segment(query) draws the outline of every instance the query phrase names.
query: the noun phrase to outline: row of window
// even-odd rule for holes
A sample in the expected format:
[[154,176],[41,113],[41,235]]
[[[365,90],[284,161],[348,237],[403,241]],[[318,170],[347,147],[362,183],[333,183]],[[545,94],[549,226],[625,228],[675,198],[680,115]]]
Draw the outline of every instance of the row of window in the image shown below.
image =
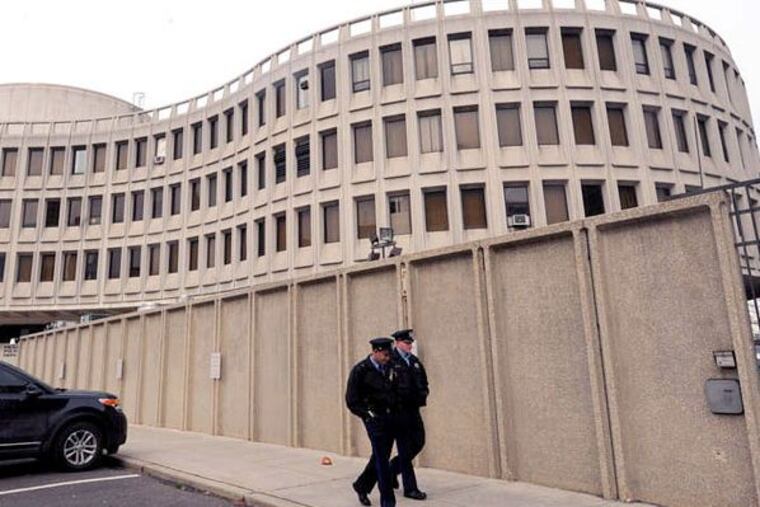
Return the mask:
[[[146,246],[115,247],[106,249],[108,279],[122,278],[123,257],[126,250],[126,276],[132,279],[143,276],[143,250],[147,254],[147,276],[161,275],[162,243],[154,243]],[[464,230],[483,229],[488,227],[485,185],[464,185],[459,188],[461,203],[462,223]],[[425,231],[436,232],[449,230],[448,196],[446,186],[422,189]],[[531,213],[528,183],[505,183],[503,188],[506,221],[509,227],[529,226]],[[79,266],[79,252],[65,251],[61,253],[60,277],[61,281],[76,281],[78,269],[82,269],[82,280],[96,280],[98,276],[99,250],[86,250],[82,253],[83,263]],[[546,181],[543,185],[544,202],[547,225],[567,221],[569,217],[565,183]],[[192,272],[200,268],[200,244],[204,243],[205,268],[214,268],[217,263],[217,232],[186,239],[186,270]],[[412,233],[412,211],[409,192],[387,194],[389,222],[396,235],[408,235]],[[375,195],[355,198],[356,239],[370,238],[377,230]],[[340,242],[340,203],[336,200],[319,205],[322,221],[322,243],[327,244]],[[585,217],[594,216],[606,212],[602,183],[582,182],[581,189]],[[294,210],[297,248],[312,246],[312,207],[306,206]],[[288,250],[287,215],[283,211],[272,216],[275,253]],[[52,252],[39,252],[38,278],[40,282],[54,282],[58,253]],[[166,273],[173,274],[179,272],[180,242],[176,240],[164,243],[163,250]],[[17,253],[16,282],[31,282],[34,252]],[[621,208],[626,209],[638,206],[636,183],[618,183],[618,192]],[[225,266],[233,263],[233,228],[220,231],[222,261]],[[267,219],[261,218],[254,222],[258,258],[267,254]],[[242,262],[248,258],[248,227],[244,224],[236,226],[237,244],[236,260]],[[666,200],[671,194],[671,184],[657,184],[656,188],[658,200]],[[0,281],[4,280],[5,254],[0,252]],[[687,187],[688,192],[696,187]]]

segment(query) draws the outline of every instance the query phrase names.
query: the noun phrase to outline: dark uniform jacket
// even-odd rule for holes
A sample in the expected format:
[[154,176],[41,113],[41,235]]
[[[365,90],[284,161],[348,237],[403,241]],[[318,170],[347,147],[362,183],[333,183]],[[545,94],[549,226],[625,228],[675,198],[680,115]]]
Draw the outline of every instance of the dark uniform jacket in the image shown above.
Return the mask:
[[398,377],[397,386],[400,401],[404,408],[417,408],[425,406],[429,392],[429,387],[426,372],[422,363],[414,354],[408,355],[409,365],[403,358],[400,352],[395,348],[392,355],[392,363]]
[[370,411],[376,416],[396,412],[399,408],[399,399],[397,391],[397,384],[398,380],[396,370],[390,362],[386,367],[386,376],[376,369],[368,357],[353,366],[349,376],[345,398],[347,406],[352,413],[364,420],[371,418]]

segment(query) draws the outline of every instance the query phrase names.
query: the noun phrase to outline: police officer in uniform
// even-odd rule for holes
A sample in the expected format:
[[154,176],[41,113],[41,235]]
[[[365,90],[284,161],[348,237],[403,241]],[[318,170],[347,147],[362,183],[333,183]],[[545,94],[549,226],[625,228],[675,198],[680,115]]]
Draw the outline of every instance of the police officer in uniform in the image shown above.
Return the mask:
[[[355,491],[361,504],[367,506],[371,505],[368,495],[372,488],[376,476],[381,498],[381,507],[395,507],[396,502],[393,490],[392,477],[389,461],[394,441],[399,433],[400,423],[399,412],[398,379],[396,371],[391,362],[393,340],[386,337],[371,339],[372,353],[353,367],[349,376],[346,394],[346,402],[349,410],[363,420],[372,448],[372,455],[370,461],[362,474],[352,486]],[[400,455],[405,458],[400,464],[411,463],[408,459],[408,447],[405,440],[401,439],[397,443]]]
[[[420,361],[412,352],[414,338],[413,329],[405,329],[394,332],[395,344],[390,363],[396,378],[395,388],[399,405],[399,411],[396,420],[398,424],[396,438],[397,448],[405,450],[406,459],[401,459],[401,452],[390,461],[391,479],[394,489],[399,487],[397,476],[401,473],[405,497],[417,500],[425,500],[428,496],[418,488],[412,462],[425,445],[425,431],[419,407],[425,406],[429,392],[428,381],[424,367]],[[377,477],[374,467],[369,464],[354,485],[355,490],[369,494],[377,481]]]

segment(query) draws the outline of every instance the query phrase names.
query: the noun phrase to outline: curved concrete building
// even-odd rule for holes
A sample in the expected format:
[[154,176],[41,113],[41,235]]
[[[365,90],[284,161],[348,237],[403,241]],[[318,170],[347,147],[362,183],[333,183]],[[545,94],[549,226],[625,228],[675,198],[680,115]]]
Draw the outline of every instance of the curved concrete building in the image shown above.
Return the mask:
[[[83,313],[129,310],[147,302],[165,302],[300,275],[368,259],[371,235],[379,226],[392,226],[403,252],[420,251],[635,206],[652,204],[670,194],[756,177],[760,164],[744,81],[723,40],[708,26],[683,13],[652,4],[606,0],[473,0],[422,4],[373,15],[303,38],[210,93],[158,110],[131,112],[118,100],[70,89],[35,90],[34,108],[5,103],[16,100],[0,88],[0,191],[1,323],[42,322]],[[67,108],[52,108],[62,93],[76,97]]]

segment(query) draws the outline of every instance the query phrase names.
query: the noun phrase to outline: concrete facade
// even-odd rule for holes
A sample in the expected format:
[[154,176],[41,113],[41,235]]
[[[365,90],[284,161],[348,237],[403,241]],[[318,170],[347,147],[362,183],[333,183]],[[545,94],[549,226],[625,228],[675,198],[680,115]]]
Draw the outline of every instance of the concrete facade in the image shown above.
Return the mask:
[[[724,41],[705,24],[683,13],[655,5],[619,0],[472,0],[421,4],[373,15],[321,31],[283,49],[225,85],[193,99],[156,110],[83,119],[80,115],[100,110],[101,96],[75,106],[76,117],[39,121],[0,114],[0,147],[16,164],[0,177],[0,200],[9,202],[8,227],[0,227],[0,254],[4,256],[0,290],[0,324],[43,322],[90,312],[121,312],[149,302],[166,303],[188,296],[213,294],[351,265],[366,258],[371,245],[358,228],[391,225],[393,212],[408,218],[409,233],[396,236],[404,252],[417,252],[512,233],[505,208],[506,189],[517,184],[527,189],[527,213],[535,227],[548,224],[547,206],[565,210],[569,220],[585,217],[583,186],[598,186],[604,211],[655,203],[660,194],[743,180],[757,176],[760,164],[743,81]],[[538,122],[534,106],[554,107],[557,143],[539,141]],[[324,135],[336,131],[335,168],[325,168]],[[436,143],[426,119],[431,112],[440,113],[440,152],[425,143]],[[517,122],[499,130],[501,106],[518,107]],[[429,191],[442,191],[444,208],[425,209]],[[324,206],[338,202],[336,229],[330,231]],[[334,62],[334,98],[330,98],[325,71]],[[371,125],[371,137],[357,144],[357,129]],[[614,127],[608,108],[621,111],[622,126]],[[409,197],[405,205],[388,201],[400,195]],[[559,185],[559,193],[545,194],[546,185]],[[464,192],[474,189],[473,200],[466,205]],[[310,219],[299,222],[299,212],[308,209]],[[95,255],[88,276],[87,253]],[[59,95],[65,90],[50,91],[49,102]],[[611,42],[606,54],[600,36]],[[685,121],[681,130],[672,113]],[[309,149],[298,143],[309,136]]]
[[[419,460],[423,466],[568,489],[602,496],[672,506],[757,506],[760,487],[760,391],[748,315],[725,195],[716,193],[554,226],[258,286],[232,293],[25,338],[21,342],[19,364],[57,386],[110,389],[120,395],[131,422],[355,455],[368,455],[365,434],[341,403],[349,367],[367,353],[369,336],[412,325],[419,336],[419,352],[432,380],[429,406],[424,410],[429,442]],[[704,383],[709,378],[734,378],[740,380],[745,413],[739,416],[712,415],[705,400]],[[715,350],[735,350],[738,370],[720,370],[711,356]],[[211,353],[221,353],[221,379],[210,379]]]

